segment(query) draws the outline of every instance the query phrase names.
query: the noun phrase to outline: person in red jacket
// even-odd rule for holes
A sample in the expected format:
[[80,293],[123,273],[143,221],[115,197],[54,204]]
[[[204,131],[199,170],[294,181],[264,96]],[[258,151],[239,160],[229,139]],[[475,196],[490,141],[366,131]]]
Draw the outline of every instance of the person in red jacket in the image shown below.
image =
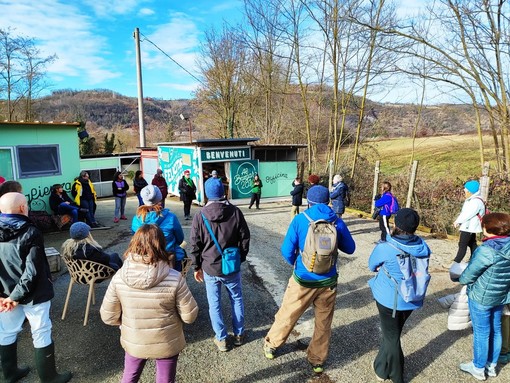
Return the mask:
[[165,205],[165,200],[168,194],[168,186],[166,181],[164,177],[163,176],[163,172],[161,169],[157,169],[157,171],[151,183],[151,184],[156,186],[160,189],[162,196],[161,205],[164,209]]

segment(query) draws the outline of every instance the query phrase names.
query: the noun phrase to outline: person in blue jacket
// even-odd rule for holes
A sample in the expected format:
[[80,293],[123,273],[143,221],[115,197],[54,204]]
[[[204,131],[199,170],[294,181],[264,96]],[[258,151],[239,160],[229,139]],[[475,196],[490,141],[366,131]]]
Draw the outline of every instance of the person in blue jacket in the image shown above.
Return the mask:
[[394,197],[391,192],[392,186],[390,182],[386,181],[381,184],[380,194],[376,196],[374,204],[375,208],[379,210],[378,218],[379,220],[379,226],[381,233],[380,243],[386,241],[386,236],[390,233],[389,220],[392,214],[391,209],[392,202],[394,201]]
[[[282,257],[295,268],[289,280],[282,304],[275,317],[275,321],[265,338],[264,347],[265,358],[273,359],[277,349],[286,342],[297,321],[309,306],[314,305],[315,328],[307,350],[307,358],[315,373],[322,373],[324,363],[328,354],[331,335],[331,325],[335,308],[338,273],[336,262],[328,273],[322,274],[316,274],[307,270],[303,263],[301,253],[304,247],[309,225],[309,221],[303,212],[294,217],[289,227],[281,248]],[[339,250],[348,254],[353,254],[355,250],[355,243],[344,221],[336,216],[335,212],[328,206],[329,200],[329,191],[325,186],[315,185],[308,190],[307,199],[310,207],[304,212],[313,220],[324,219],[335,224],[337,231],[337,245]]]
[[333,178],[333,183],[330,194],[330,198],[332,203],[332,207],[338,217],[341,217],[345,211],[345,207],[344,200],[348,192],[348,187],[343,181],[343,176],[336,174]]
[[134,234],[143,224],[155,224],[162,230],[166,241],[166,246],[165,250],[175,255],[175,269],[181,272],[182,266],[182,261],[186,255],[184,249],[180,247],[184,240],[184,233],[181,225],[176,215],[169,210],[161,206],[162,196],[160,189],[154,185],[148,185],[141,190],[140,193],[144,204],[137,209],[137,213],[133,218],[131,228]]
[[461,370],[470,374],[478,380],[485,380],[486,376],[493,377],[497,376],[496,368],[502,344],[501,319],[504,304],[510,303],[510,215],[505,213],[490,213],[482,217],[482,228],[484,236],[482,245],[476,248],[466,268],[460,277],[459,282],[463,285],[467,285],[468,304],[473,328],[473,360],[459,365]]
[[405,302],[399,294],[395,308],[395,284],[382,269],[384,267],[389,274],[396,280],[402,279],[403,275],[399,267],[397,255],[398,251],[395,247],[416,257],[430,257],[430,250],[424,240],[415,234],[420,218],[415,210],[408,208],[403,208],[396,213],[395,220],[395,226],[391,234],[387,236],[387,242],[383,242],[376,245],[369,258],[368,265],[371,272],[378,272],[376,276],[368,281],[379,312],[382,336],[378,353],[373,364],[376,377],[380,382],[389,379],[394,383],[403,383],[404,357],[401,346],[400,337],[404,324],[414,310],[422,307],[424,300]]

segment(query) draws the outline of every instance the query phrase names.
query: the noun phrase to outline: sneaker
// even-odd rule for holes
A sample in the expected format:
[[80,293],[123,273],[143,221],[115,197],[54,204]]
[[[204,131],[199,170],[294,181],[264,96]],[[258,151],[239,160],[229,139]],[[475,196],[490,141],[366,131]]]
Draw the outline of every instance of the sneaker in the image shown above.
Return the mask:
[[252,206],[249,206],[248,209],[251,209]]
[[91,228],[96,228],[100,227],[98,223],[96,222],[92,223],[90,225]]
[[264,349],[264,354],[266,358],[271,360],[274,359],[276,350],[275,348],[271,348],[269,345],[264,344],[263,351]]
[[496,368],[496,364],[492,365],[491,364],[487,364],[485,367],[485,373],[490,377],[496,377],[497,375]]
[[114,223],[118,223],[119,222],[119,218],[115,217],[113,221]]
[[243,345],[245,339],[245,335],[244,333],[239,335],[234,335],[234,346],[239,346]]
[[471,362],[461,363],[459,367],[461,371],[462,371],[466,372],[470,374],[476,379],[481,381],[485,381],[486,379],[484,369],[476,368],[473,363],[472,360]]
[[323,373],[324,370],[323,365],[318,364],[316,365],[312,365],[313,372],[317,374],[319,374]]
[[127,220],[128,218],[124,215],[123,215],[119,218],[122,220]]
[[228,351],[226,340],[227,339],[219,340],[215,338],[214,339],[214,343],[217,347],[219,351],[224,352]]

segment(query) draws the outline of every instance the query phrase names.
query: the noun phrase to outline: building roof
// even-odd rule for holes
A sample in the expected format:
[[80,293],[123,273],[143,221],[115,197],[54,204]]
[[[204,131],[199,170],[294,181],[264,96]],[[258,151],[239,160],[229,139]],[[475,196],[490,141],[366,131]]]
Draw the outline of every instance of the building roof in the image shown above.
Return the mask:
[[171,142],[166,142],[156,143],[156,145],[161,146],[188,146],[209,147],[232,146],[246,145],[251,142],[259,141],[259,138],[230,138],[228,139],[198,139],[191,142],[187,141]]
[[55,122],[51,121],[47,122],[33,121],[4,121],[0,123],[0,127],[13,126],[29,126],[52,127],[56,126],[61,127],[70,127],[77,128],[83,125],[78,122]]

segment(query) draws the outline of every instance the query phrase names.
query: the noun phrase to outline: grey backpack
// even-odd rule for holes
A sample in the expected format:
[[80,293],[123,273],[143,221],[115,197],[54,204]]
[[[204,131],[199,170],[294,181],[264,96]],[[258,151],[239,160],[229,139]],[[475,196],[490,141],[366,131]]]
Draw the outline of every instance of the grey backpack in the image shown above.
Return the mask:
[[304,247],[301,253],[303,264],[308,271],[317,274],[327,274],[335,264],[338,255],[337,234],[337,230],[335,224],[323,219],[314,221],[303,211],[304,216],[309,220],[309,225],[305,241]]

